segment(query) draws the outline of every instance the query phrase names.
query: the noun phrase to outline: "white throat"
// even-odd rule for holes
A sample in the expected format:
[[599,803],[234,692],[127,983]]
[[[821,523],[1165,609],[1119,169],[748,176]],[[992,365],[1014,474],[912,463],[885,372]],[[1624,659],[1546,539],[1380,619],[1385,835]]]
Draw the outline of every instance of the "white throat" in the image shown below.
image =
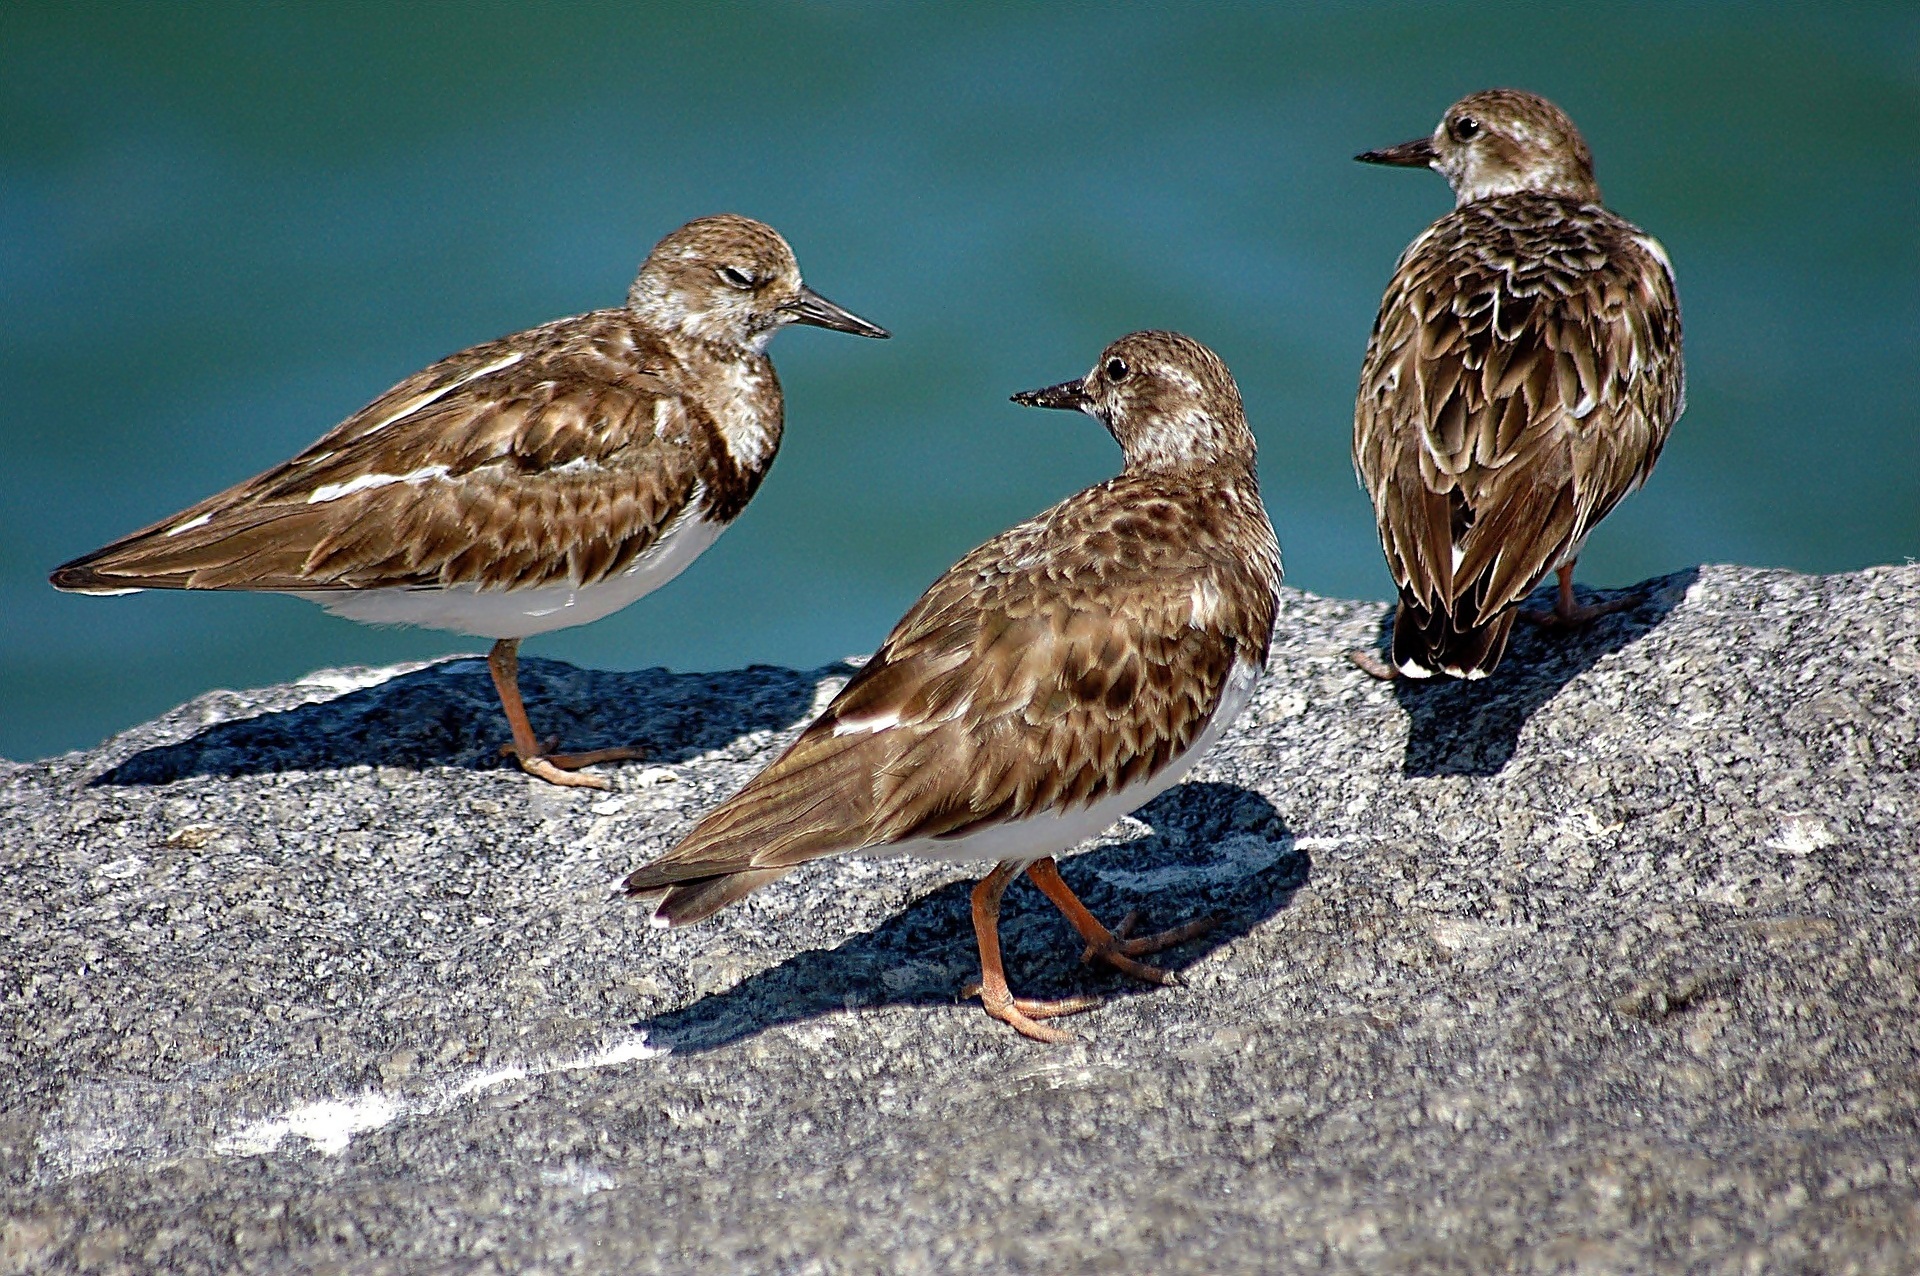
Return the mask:
[[769,411],[768,383],[770,367],[762,357],[718,361],[713,370],[716,378],[713,401],[718,427],[728,450],[738,465],[749,470],[760,470],[770,461],[778,440],[780,404],[776,397]]

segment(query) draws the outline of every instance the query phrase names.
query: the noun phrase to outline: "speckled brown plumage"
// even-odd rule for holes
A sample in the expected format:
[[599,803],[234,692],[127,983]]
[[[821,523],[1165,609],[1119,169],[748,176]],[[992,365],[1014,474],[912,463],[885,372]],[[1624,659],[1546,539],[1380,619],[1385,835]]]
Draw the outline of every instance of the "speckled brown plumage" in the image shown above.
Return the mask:
[[493,666],[523,765],[538,760],[512,682],[519,639],[605,615],[671,578],[744,509],[777,453],[784,421],[781,387],[763,348],[779,326],[800,321],[878,337],[885,332],[828,302],[803,284],[791,249],[772,227],[725,214],[691,222],[660,241],[643,264],[624,306],[567,318],[461,351],[404,380],[283,465],[54,570],[51,582],[61,589],[105,593],[151,588],[278,591],[304,595],[355,619],[427,625],[496,638]]
[[1584,141],[1558,108],[1531,95],[1502,90],[1470,96],[1450,109],[1433,136],[1359,157],[1376,162],[1436,167],[1451,179],[1460,203],[1408,246],[1383,299],[1362,370],[1355,411],[1354,464],[1375,508],[1385,554],[1400,593],[1392,656],[1402,674],[1475,676],[1492,670],[1504,650],[1517,605],[1553,569],[1570,569],[1592,527],[1649,475],[1684,401],[1680,317],[1671,269],[1658,242],[1602,206]]
[[[570,318],[462,351],[403,381],[286,463],[57,570],[53,583],[62,588],[163,588],[291,591],[468,585],[501,590],[559,582],[593,584],[627,567],[683,509],[696,508],[720,522],[732,521],[757,488],[781,436],[782,397],[769,360],[755,358],[752,411],[767,422],[768,456],[757,465],[742,465],[728,452],[708,403],[712,358],[688,342],[677,350],[623,307]],[[315,501],[367,477],[428,472],[432,479],[386,483]],[[383,427],[410,402],[441,396]],[[477,377],[475,372],[517,355],[517,362]]]
[[[1148,476],[1124,475],[1078,495],[974,550],[930,589],[895,627],[869,662],[790,749],[724,807],[714,812],[670,855],[674,872],[705,876],[751,867],[789,867],[821,855],[924,838],[946,839],[1058,806],[1084,805],[1152,775],[1192,744],[1214,708],[1235,660],[1263,663],[1273,615],[1272,595],[1254,573],[1238,570],[1222,534],[1258,515],[1258,495],[1231,483],[1175,489]],[[1194,592],[1211,588],[1221,594],[1220,620],[1193,626]]]
[[794,866],[824,856],[877,847],[935,857],[1002,859],[1022,869],[1090,836],[1132,806],[1117,809],[1083,832],[1056,819],[1138,795],[1136,806],[1193,760],[1205,733],[1223,728],[1222,707],[1263,668],[1275,617],[1280,555],[1256,487],[1253,440],[1226,367],[1201,345],[1173,334],[1141,332],[1113,344],[1086,378],[1019,397],[1040,406],[1083,407],[1105,420],[1126,452],[1126,471],[1011,529],[962,558],[912,606],[871,659],[792,745],[733,798],[709,814],[669,853],[626,879],[629,892],[654,898],[657,918],[675,924],[696,921]]

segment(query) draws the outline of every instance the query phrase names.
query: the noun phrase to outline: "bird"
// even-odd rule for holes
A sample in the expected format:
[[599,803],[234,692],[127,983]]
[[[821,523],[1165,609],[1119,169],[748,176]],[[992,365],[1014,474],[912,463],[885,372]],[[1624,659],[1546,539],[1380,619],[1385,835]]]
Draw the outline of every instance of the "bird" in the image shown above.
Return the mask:
[[804,283],[791,247],[774,228],[742,215],[697,218],[660,239],[642,264],[623,305],[561,319],[457,352],[404,379],[287,462],[52,571],[57,589],[101,595],[156,589],[269,591],[310,599],[334,614],[373,624],[408,624],[494,639],[487,665],[511,730],[510,751],[525,772],[556,785],[607,789],[609,782],[578,767],[641,756],[630,747],[560,755],[534,735],[518,687],[518,648],[524,638],[606,617],[675,578],[741,514],[773,462],[783,431],[783,395],[765,346],[782,327],[798,322],[881,339],[888,331],[831,302]]
[[1551,571],[1559,575],[1552,613],[1520,613],[1545,625],[1576,626],[1640,602],[1632,596],[1597,605],[1579,605],[1573,590],[1573,567],[1591,531],[1619,502],[1645,482],[1686,403],[1680,313],[1671,261],[1658,240],[1604,207],[1587,144],[1569,117],[1547,99],[1515,89],[1474,92],[1449,107],[1431,135],[1358,155],[1361,163],[1434,168],[1450,182],[1457,205],[1411,242],[1385,292],[1362,366],[1354,414],[1353,465],[1373,503],[1385,556],[1399,591],[1389,667],[1370,652],[1354,652],[1355,662],[1377,676],[1479,678],[1493,671],[1503,655],[1519,605]]
[[1124,453],[1122,472],[1005,531],[962,558],[921,596],[862,667],[786,750],[661,857],[625,878],[625,892],[650,901],[655,925],[694,923],[808,861],[855,852],[995,864],[971,892],[971,914],[982,968],[976,991],[988,1015],[1041,1042],[1071,1036],[1041,1020],[1092,1008],[1091,997],[1042,1001],[1013,997],[1004,974],[997,927],[1002,894],[1023,870],[1088,943],[1087,954],[1143,981],[1169,983],[1168,973],[1135,959],[1203,934],[1213,919],[1131,939],[1133,918],[1108,931],[1062,881],[1055,858],[1180,781],[1247,704],[1268,657],[1278,603],[1280,551],[1256,484],[1254,441],[1230,370],[1210,349],[1182,334],[1144,330],[1114,341],[1084,377],[1012,396],[1021,405],[1083,411],[1103,422]]

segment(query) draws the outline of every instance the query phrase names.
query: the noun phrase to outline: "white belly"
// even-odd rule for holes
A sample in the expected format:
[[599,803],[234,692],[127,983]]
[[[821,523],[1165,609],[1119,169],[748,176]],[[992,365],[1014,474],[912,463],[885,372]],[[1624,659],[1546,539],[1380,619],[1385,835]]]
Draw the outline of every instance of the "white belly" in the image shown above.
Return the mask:
[[585,586],[558,584],[509,590],[472,587],[367,589],[344,591],[288,591],[319,604],[330,613],[365,623],[421,626],[493,639],[521,638],[589,623],[620,610],[675,578],[717,539],[727,525],[688,515],[671,524],[661,538],[619,575]]
[[1116,821],[1179,783],[1247,706],[1261,670],[1257,665],[1240,661],[1230,672],[1218,707],[1191,747],[1147,780],[1104,797],[1090,806],[1049,812],[1015,822],[990,827],[956,839],[921,839],[866,848],[860,854],[875,855],[905,854],[944,861],[1028,862],[1059,854],[1103,832]]

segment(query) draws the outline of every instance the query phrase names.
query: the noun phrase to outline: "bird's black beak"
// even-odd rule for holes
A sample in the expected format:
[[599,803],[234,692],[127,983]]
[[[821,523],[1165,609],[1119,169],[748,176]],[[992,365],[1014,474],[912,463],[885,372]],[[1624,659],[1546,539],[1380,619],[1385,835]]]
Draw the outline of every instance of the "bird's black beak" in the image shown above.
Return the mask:
[[1076,379],[1054,385],[1016,393],[1011,396],[1012,401],[1021,405],[1045,408],[1073,410],[1085,410],[1091,402],[1082,380]]
[[797,296],[780,307],[790,316],[792,321],[874,338],[889,338],[890,332],[860,317],[832,302],[803,284]]
[[1359,162],[1391,166],[1412,167],[1429,167],[1436,158],[1436,152],[1430,137],[1421,137],[1389,147],[1364,152],[1354,157]]

